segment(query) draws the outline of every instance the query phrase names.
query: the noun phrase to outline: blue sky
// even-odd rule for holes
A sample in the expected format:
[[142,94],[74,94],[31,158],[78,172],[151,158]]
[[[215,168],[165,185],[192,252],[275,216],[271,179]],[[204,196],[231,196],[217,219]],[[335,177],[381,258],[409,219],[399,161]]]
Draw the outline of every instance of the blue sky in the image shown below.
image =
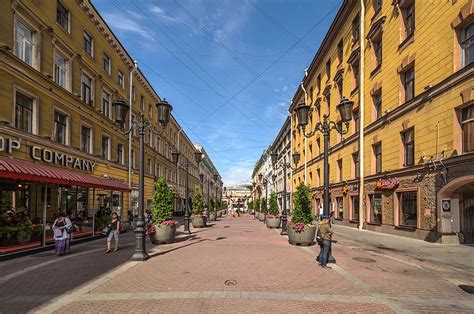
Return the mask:
[[93,0],[94,4],[131,56],[139,62],[139,66],[157,92],[174,106],[173,115],[184,128],[191,140],[204,146],[223,178],[225,185],[239,184],[244,181],[249,181],[253,167],[264,149],[273,142],[285,119],[290,101],[303,77],[304,71],[309,65],[343,0],[129,0]]

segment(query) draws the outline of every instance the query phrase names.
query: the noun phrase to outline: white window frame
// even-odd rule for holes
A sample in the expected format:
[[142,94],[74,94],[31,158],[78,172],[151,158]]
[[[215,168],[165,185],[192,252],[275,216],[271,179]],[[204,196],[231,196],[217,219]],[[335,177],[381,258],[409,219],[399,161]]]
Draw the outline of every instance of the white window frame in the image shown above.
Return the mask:
[[94,130],[92,126],[87,123],[83,122],[81,122],[80,129],[80,151],[84,153],[88,153],[82,150],[83,143],[82,134],[82,128],[85,127],[90,129],[89,150],[89,154],[93,154],[94,152],[94,144],[93,146],[94,140]]
[[[103,69],[110,77],[112,74],[112,60],[109,55],[104,52],[103,55]],[[105,69],[105,57],[107,57],[109,62],[108,69]]]
[[51,139],[56,143],[61,144],[56,141],[55,136],[55,131],[56,131],[54,123],[55,121],[54,117],[56,111],[60,113],[65,116],[66,116],[66,127],[65,142],[63,145],[69,146],[70,144],[70,137],[71,131],[70,133],[71,121],[71,116],[67,112],[60,108],[56,106],[53,107],[52,116],[52,135]]
[[[112,99],[112,93],[110,93],[107,89],[103,88],[101,92],[101,109],[102,115],[110,119],[112,119],[112,105],[111,107]],[[105,100],[104,94],[108,95],[108,107],[107,114],[104,113],[104,98]]]
[[[119,142],[117,144],[117,163],[121,165],[124,165],[125,163],[125,145],[123,143]],[[120,144],[121,146],[122,144],[122,154],[121,159],[122,157],[122,162],[119,162],[118,148]]]
[[[56,6],[60,3],[68,12],[68,22],[67,29],[64,29],[61,24],[60,25],[57,21],[57,15],[56,18],[56,24],[60,26],[60,28],[70,34],[71,32],[71,12],[69,8],[65,5],[64,5],[63,1],[60,1],[58,0]],[[57,7],[56,8],[56,15],[57,13]]]
[[[71,58],[65,53],[61,50],[54,46],[53,51],[53,79],[57,85],[69,91],[71,91],[71,77],[72,79],[71,70]],[[62,86],[57,82],[56,71],[56,55],[58,55],[64,59],[65,61],[65,71],[64,86]]]
[[[94,58],[94,48],[95,42],[94,44],[94,39],[87,30],[83,30],[82,47],[86,54]],[[85,49],[84,42],[84,38],[86,35],[90,38],[91,42],[91,49],[90,53],[86,50]]]
[[[88,105],[92,107],[95,107],[94,97],[95,91],[94,85],[95,81],[92,75],[91,75],[87,72],[83,70],[81,72],[81,81],[80,79],[81,87],[81,100]],[[92,100],[92,104],[88,103],[84,98],[83,100],[83,90],[82,77],[84,76],[88,77],[91,81],[91,85],[90,88],[91,92],[90,96],[90,100]]]
[[[124,73],[120,70],[117,71],[118,78],[118,82],[119,86],[123,89],[125,88],[125,78]],[[122,78],[121,82],[120,83],[120,78]]]
[[[24,18],[16,12],[14,16],[13,33],[13,52],[15,56],[27,64],[31,66],[37,70],[40,70],[41,46],[40,48],[41,38],[40,33],[38,28],[33,25],[28,20]],[[19,56],[16,54],[18,53],[16,48],[17,38],[17,23],[21,23],[32,32],[32,48],[31,57],[32,59],[30,64],[25,61]]]
[[111,146],[112,142],[111,140],[111,136],[105,133],[103,133],[101,134],[100,151],[100,157],[103,158],[103,141],[104,137],[107,137],[108,139],[108,147],[107,156],[103,159],[111,161]]
[[36,95],[16,85],[14,85],[13,88],[13,118],[12,123],[11,125],[15,126],[16,114],[16,96],[17,92],[24,94],[24,95],[33,99],[33,106],[32,119],[31,134],[38,135],[39,126],[38,111],[39,101],[39,97]]

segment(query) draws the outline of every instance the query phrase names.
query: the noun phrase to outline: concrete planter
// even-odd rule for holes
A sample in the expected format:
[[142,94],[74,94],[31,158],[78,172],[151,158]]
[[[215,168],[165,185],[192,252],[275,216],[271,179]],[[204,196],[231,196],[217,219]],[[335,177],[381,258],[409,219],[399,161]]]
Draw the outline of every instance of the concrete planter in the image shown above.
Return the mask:
[[316,226],[309,225],[305,225],[305,226],[302,232],[296,232],[290,224],[287,229],[288,233],[288,239],[289,243],[293,245],[304,246],[310,246],[315,244],[315,240],[314,242],[316,231]]
[[209,215],[209,221],[215,221],[217,220],[217,216],[215,212],[211,212]]
[[154,244],[170,244],[174,242],[175,241],[176,231],[177,228],[176,225],[155,225],[156,233],[150,235],[151,242]]
[[223,213],[224,212],[220,211],[218,213],[218,218],[221,218]]
[[191,222],[194,228],[202,228],[206,227],[206,225],[207,217],[203,216],[192,216],[191,218]]
[[259,211],[258,216],[259,221],[263,222],[264,220],[265,222],[265,214],[260,212]]
[[267,228],[278,228],[280,227],[281,219],[280,217],[273,217],[267,216],[266,218],[266,222]]

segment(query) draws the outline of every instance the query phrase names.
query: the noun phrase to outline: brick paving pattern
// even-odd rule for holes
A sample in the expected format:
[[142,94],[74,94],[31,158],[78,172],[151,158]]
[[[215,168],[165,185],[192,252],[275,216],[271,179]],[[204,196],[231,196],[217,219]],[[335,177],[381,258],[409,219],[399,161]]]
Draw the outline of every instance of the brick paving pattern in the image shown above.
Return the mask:
[[[155,246],[147,244],[152,258],[145,262],[134,263],[128,262],[133,250],[133,232],[122,237],[123,249],[111,255],[103,253],[104,242],[99,240],[73,248],[76,255],[56,263],[51,251],[33,257],[6,262],[0,273],[0,312],[23,312],[35,309],[43,313],[125,312],[204,313],[281,312],[390,313],[398,312],[427,313],[437,312],[450,313],[473,313],[474,301],[471,295],[458,288],[459,283],[474,285],[472,273],[458,270],[443,264],[410,256],[394,250],[380,250],[346,236],[336,236],[338,243],[333,246],[333,254],[338,262],[332,269],[321,269],[314,260],[320,248],[316,246],[304,248],[289,245],[287,238],[279,235],[279,231],[268,229],[250,216],[243,215],[239,218],[224,218],[203,229],[192,229],[191,236],[180,234],[175,244]],[[21,274],[23,268],[34,267],[39,263],[47,264],[36,269]],[[5,282],[6,275],[21,272]],[[235,285],[226,285],[227,280],[233,280]]]

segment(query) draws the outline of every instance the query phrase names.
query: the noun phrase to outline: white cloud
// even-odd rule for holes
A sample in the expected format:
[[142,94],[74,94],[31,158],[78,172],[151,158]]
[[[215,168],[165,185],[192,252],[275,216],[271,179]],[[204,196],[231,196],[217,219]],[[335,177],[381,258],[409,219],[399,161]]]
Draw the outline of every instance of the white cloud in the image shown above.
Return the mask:
[[251,178],[251,176],[255,162],[254,158],[241,161],[237,162],[227,168],[223,172],[223,180],[226,186],[238,185],[244,182],[248,182]]
[[114,30],[124,31],[127,32],[131,32],[145,37],[149,37],[149,35],[144,27],[143,27],[136,22],[126,17],[122,14],[110,13],[104,13],[103,16],[109,26]]
[[178,19],[170,15],[162,8],[157,5],[152,5],[154,6],[150,6],[149,10],[156,16],[163,21],[170,22],[178,22]]

